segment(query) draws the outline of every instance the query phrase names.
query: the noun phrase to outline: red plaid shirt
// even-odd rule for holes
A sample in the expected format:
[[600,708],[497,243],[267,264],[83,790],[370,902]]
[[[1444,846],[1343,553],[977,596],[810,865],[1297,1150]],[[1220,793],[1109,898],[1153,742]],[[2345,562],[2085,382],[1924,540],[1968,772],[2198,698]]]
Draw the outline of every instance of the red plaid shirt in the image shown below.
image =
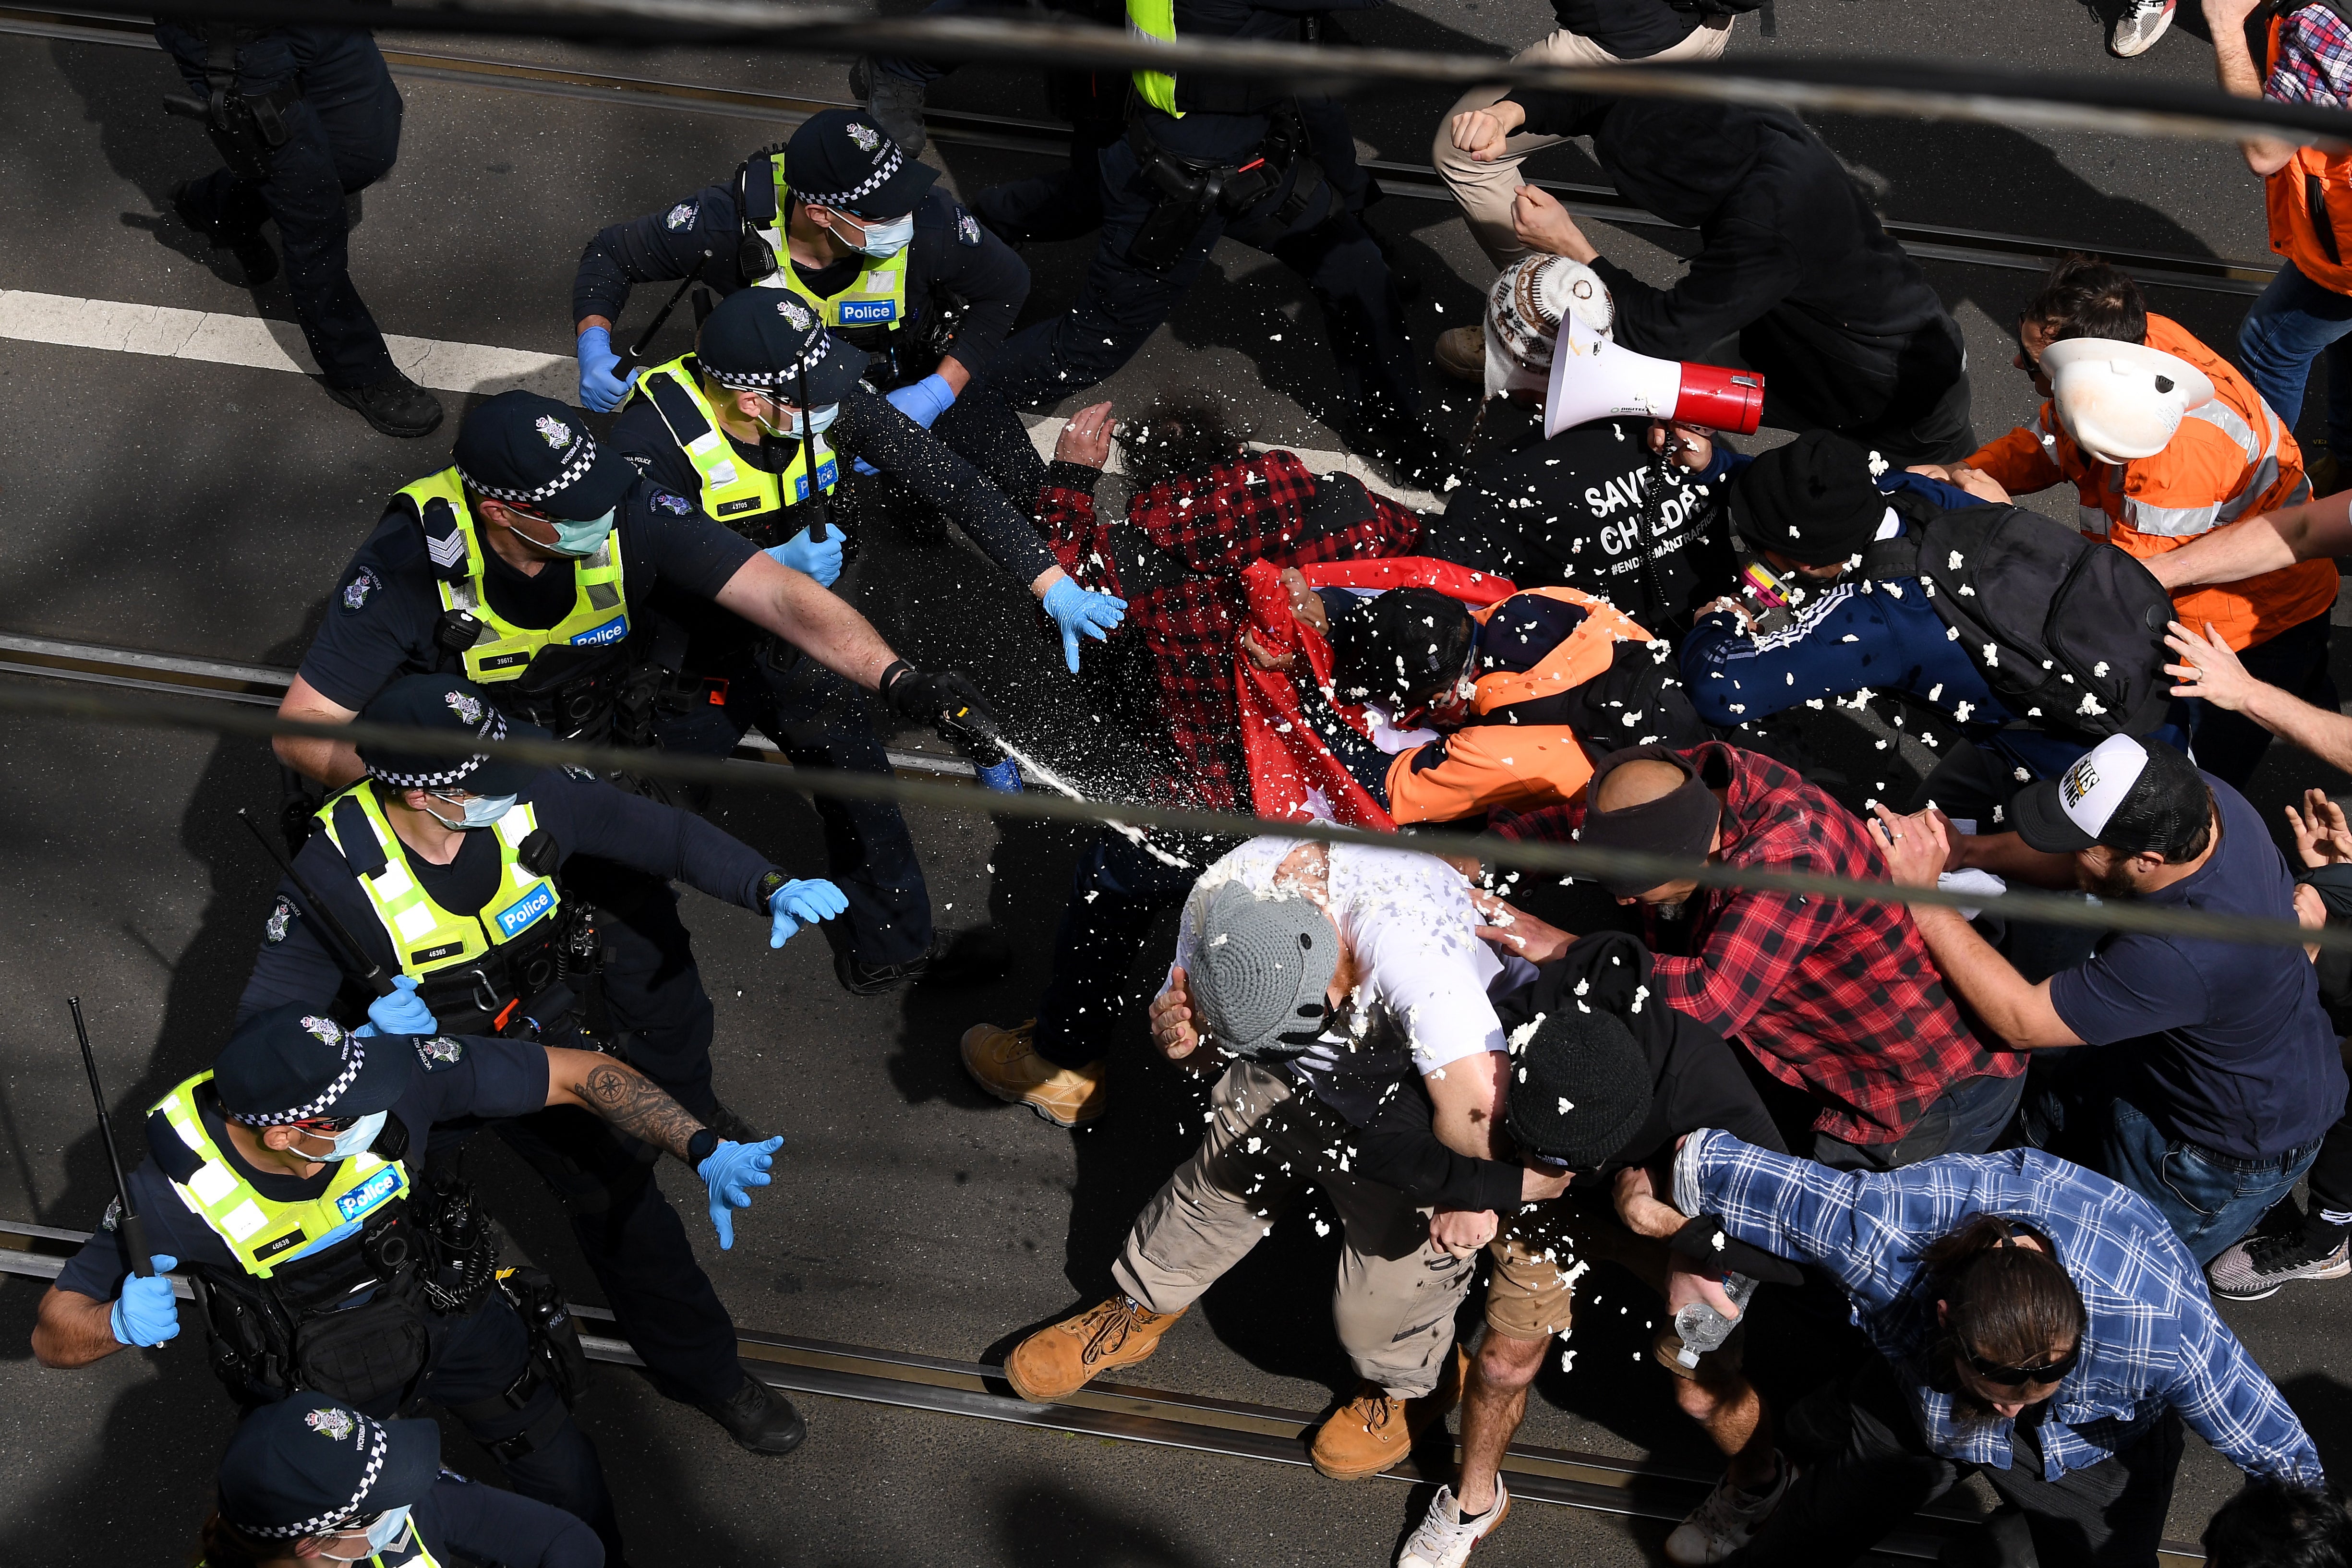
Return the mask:
[[1182,760],[1181,774],[1167,781],[1174,794],[1205,809],[1250,809],[1238,739],[1240,720],[1233,685],[1240,629],[1247,623],[1238,573],[1258,558],[1281,566],[1407,552],[1419,534],[1416,514],[1372,491],[1370,518],[1321,538],[1307,539],[1306,510],[1316,496],[1317,481],[1292,452],[1275,449],[1139,490],[1128,502],[1127,521],[1199,575],[1133,594],[1123,586],[1108,522],[1097,517],[1092,491],[1095,471],[1056,462],[1040,493],[1039,518],[1057,561],[1084,585],[1128,599],[1127,621],[1114,635],[1139,634],[1153,658],[1173,757]]

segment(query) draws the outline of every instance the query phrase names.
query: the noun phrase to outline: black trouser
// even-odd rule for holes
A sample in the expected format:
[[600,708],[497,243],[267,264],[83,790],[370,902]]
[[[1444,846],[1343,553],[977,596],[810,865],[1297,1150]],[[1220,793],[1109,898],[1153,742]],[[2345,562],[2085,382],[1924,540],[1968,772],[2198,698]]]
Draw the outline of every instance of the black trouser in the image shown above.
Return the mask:
[[[754,727],[773,741],[796,767],[823,768],[888,775],[892,769],[860,691],[803,655],[791,654],[793,663],[781,672],[763,660],[748,658],[726,668],[693,673],[729,681],[724,705],[690,701],[682,712],[659,711],[656,733],[664,750],[723,757]],[[928,952],[934,933],[928,889],[905,819],[895,804],[818,795],[814,804],[824,832],[829,874],[847,898],[848,950],[860,962],[872,965],[902,963]]]
[[1816,349],[1801,336],[1784,333],[1776,315],[1769,314],[1741,331],[1738,349],[1749,365],[1766,374],[1767,388],[1763,424],[1792,431],[1829,427],[1879,453],[1891,467],[1958,461],[1978,448],[1971,421],[1971,386],[1965,372],[1965,342],[1948,315],[1929,323],[1906,339],[1867,352],[1857,346],[1858,359],[1835,385],[1814,385],[1819,403],[1804,395],[1803,379],[1777,367],[1786,363],[1817,364]]
[[600,952],[601,986],[617,1044],[630,1064],[653,1079],[691,1113],[707,1121],[718,1105],[711,1085],[710,1050],[715,1032],[715,1012],[700,979],[687,930],[677,916],[677,893],[665,879],[593,856],[577,855],[564,864],[566,893],[594,908]]
[[1045,479],[1045,465],[1014,408],[983,378],[972,383],[933,424],[932,434],[978,470],[1025,515],[1035,516],[1037,495]]
[[1921,1508],[1946,1494],[1962,1477],[1979,1472],[2022,1518],[2032,1553],[2000,1521],[1960,1533],[1947,1545],[1940,1559],[1949,1568],[2010,1568],[2036,1561],[2044,1568],[2154,1568],[2183,1443],[2180,1419],[2168,1409],[2099,1463],[2044,1480],[2039,1444],[2027,1429],[2015,1434],[2011,1464],[2006,1470],[1948,1459],[1928,1449],[1895,1368],[1875,1352],[1846,1379],[1809,1394],[1789,1416],[1790,1431],[1821,1434],[1832,1441],[1829,1457],[1803,1465],[1781,1504],[1748,1547],[1725,1561],[1742,1568],[1783,1564],[1834,1568],[1854,1562]]
[[[365,32],[326,27],[296,27],[269,32],[236,50],[239,90],[250,99],[259,99],[289,82],[299,81],[301,96],[282,113],[289,139],[268,153],[268,178],[251,181],[223,168],[191,186],[188,202],[200,221],[218,233],[251,233],[268,218],[277,222],[288,283],[309,348],[330,386],[351,389],[380,383],[397,374],[381,333],[350,279],[345,197],[383,178],[397,156],[403,104],[373,39]],[[179,23],[161,23],[154,33],[198,98],[206,97],[204,36]]]
[[[1115,831],[1101,833],[1079,862],[1056,934],[1052,973],[1038,1013],[1032,1046],[1041,1057],[1061,1068],[1081,1068],[1104,1058],[1127,1002],[1130,972],[1147,946],[1152,926],[1164,909],[1182,903],[1201,871],[1223,850],[1203,851],[1197,840],[1180,844],[1175,853],[1192,863],[1189,868],[1170,867]],[[1158,835],[1154,843],[1171,843],[1167,835]]]

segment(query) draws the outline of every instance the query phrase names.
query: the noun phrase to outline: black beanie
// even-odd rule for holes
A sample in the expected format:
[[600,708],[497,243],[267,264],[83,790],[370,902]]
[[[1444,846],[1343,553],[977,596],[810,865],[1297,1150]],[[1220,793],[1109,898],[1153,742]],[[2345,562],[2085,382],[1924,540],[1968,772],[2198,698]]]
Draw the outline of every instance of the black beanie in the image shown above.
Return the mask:
[[1759,454],[1734,481],[1729,504],[1738,531],[1749,548],[1767,548],[1808,565],[1827,565],[1848,561],[1872,543],[1889,504],[1874,483],[1868,453],[1850,439],[1829,430],[1811,430],[1782,447]]
[[1597,1167],[1617,1154],[1648,1118],[1654,1100],[1654,1081],[1646,1056],[1625,1023],[1613,1014],[1570,1000],[1566,1010],[1539,1018],[1530,1038],[1512,1057],[1507,1090],[1509,1131],[1527,1150],[1573,1168]]

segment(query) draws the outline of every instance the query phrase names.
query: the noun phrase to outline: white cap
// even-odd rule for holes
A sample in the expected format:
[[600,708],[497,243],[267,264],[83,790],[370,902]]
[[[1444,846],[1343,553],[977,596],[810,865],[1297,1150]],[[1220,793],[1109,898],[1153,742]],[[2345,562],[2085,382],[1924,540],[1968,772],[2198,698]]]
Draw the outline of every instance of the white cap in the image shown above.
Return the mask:
[[1570,314],[1600,338],[1610,339],[1613,329],[1613,303],[1604,281],[1589,267],[1561,256],[1530,256],[1504,269],[1490,289],[1484,329],[1486,397],[1524,391],[1540,395],[1546,391],[1561,320]]
[[2062,427],[2095,460],[2117,464],[2159,453],[2168,444],[2188,411],[2212,399],[2213,384],[2204,373],[2176,356],[2143,345],[2109,340],[2079,338],[2053,343],[2041,354],[2041,367],[2052,384],[2053,406]]
[[[2100,843],[2129,854],[2161,847],[2209,819],[2212,809],[2210,793],[2189,759],[2163,743],[2120,735],[2108,737],[2079,758],[2057,780],[2038,780],[2018,793],[2011,804],[2015,827],[2028,847],[2048,853],[2073,853]],[[2133,806],[2132,821],[2118,831],[2115,818],[2128,805]]]

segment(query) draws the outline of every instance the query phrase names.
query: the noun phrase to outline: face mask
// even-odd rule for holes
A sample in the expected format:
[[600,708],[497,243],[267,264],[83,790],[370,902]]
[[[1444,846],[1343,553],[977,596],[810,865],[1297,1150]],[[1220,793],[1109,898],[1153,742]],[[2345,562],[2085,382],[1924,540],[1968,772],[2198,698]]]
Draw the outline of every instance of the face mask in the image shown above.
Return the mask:
[[[489,826],[500,819],[516,803],[519,797],[511,795],[499,797],[472,796],[464,805],[461,821],[451,821],[427,806],[425,811],[447,828],[469,830]],[[434,796],[445,800],[446,796]]]
[[330,1562],[361,1562],[371,1556],[379,1555],[402,1544],[409,1527],[410,1507],[404,1506],[382,1513],[367,1530],[365,1549],[359,1556],[346,1557],[322,1552],[320,1556]]
[[584,521],[549,519],[556,531],[556,541],[551,544],[533,539],[529,542],[540,548],[562,556],[577,559],[593,555],[602,548],[614,528],[614,510],[609,510],[599,518]]
[[334,1138],[329,1153],[315,1157],[322,1163],[350,1159],[367,1151],[379,1136],[388,1119],[388,1111],[379,1111],[363,1116],[351,1127]]
[[863,242],[851,239],[845,235],[840,236],[855,248],[877,259],[886,259],[898,254],[910,244],[914,232],[914,216],[910,213],[898,219],[875,221],[865,227]]
[[[840,406],[836,404],[817,408],[810,421],[809,435],[821,435],[835,421]],[[782,437],[799,438],[803,434],[803,418],[796,412],[788,426],[779,427],[764,420],[759,421],[760,425],[772,435]]]

